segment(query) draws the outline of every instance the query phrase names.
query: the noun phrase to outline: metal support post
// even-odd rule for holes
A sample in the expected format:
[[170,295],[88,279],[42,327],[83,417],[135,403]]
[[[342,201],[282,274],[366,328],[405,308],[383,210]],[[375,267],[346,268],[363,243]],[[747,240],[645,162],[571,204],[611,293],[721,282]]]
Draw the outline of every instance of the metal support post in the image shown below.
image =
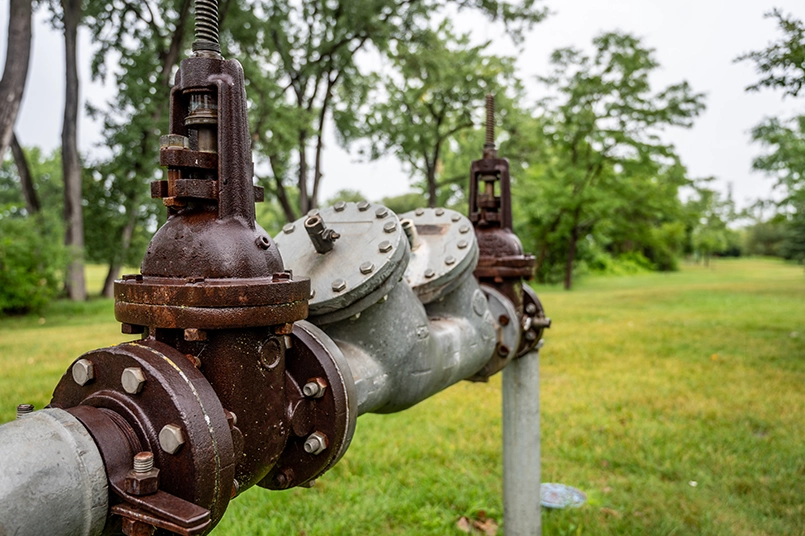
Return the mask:
[[540,478],[540,421],[539,398],[539,351],[535,350],[522,357],[511,361],[503,371],[503,471],[504,527],[506,536],[537,536],[541,534]]

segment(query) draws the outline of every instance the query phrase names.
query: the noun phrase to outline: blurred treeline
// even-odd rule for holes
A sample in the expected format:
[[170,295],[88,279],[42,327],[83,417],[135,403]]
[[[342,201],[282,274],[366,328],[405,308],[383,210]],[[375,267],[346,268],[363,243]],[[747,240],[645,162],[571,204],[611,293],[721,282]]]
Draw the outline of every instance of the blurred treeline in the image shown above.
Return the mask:
[[[573,277],[586,272],[627,273],[643,270],[676,270],[682,257],[708,264],[714,255],[772,255],[805,261],[805,118],[769,118],[752,133],[763,150],[754,167],[777,180],[774,199],[759,199],[757,205],[738,212],[731,197],[712,188],[713,178],[691,178],[667,136],[668,129],[690,127],[705,107],[705,98],[682,80],[668,87],[652,87],[650,80],[658,65],[654,52],[634,36],[619,32],[603,33],[589,46],[556,50],[551,55],[551,69],[538,79],[548,97],[535,102],[527,96],[512,57],[498,56],[450,21],[457,11],[474,11],[504,26],[515,55],[524,36],[548,14],[539,0],[499,1],[400,0],[298,1],[222,0],[220,7],[223,56],[240,60],[245,72],[256,183],[266,188],[266,202],[257,206],[258,222],[271,233],[311,209],[341,199],[361,199],[361,193],[344,188],[334,199],[319,200],[322,181],[349,181],[327,163],[324,132],[334,128],[339,142],[365,160],[394,154],[411,174],[412,193],[380,200],[399,213],[423,205],[451,207],[466,213],[469,166],[483,152],[483,96],[494,92],[497,100],[497,144],[500,155],[511,160],[515,230],[537,259],[536,279],[572,287]],[[115,93],[108,103],[82,103],[104,127],[105,146],[81,157],[83,245],[65,239],[62,150],[46,155],[35,147],[9,152],[0,169],[0,310],[15,312],[39,307],[60,293],[67,263],[92,262],[110,267],[103,293],[109,296],[121,266],[136,266],[165,211],[160,202],[149,199],[149,182],[163,177],[158,164],[159,136],[167,131],[168,94],[179,60],[189,55],[193,37],[191,0],[95,0],[88,2],[38,3],[38,9],[49,10],[55,27],[62,30],[68,6],[92,36],[92,76],[111,82]],[[737,58],[754,63],[762,78],[750,91],[772,86],[796,98],[805,79],[805,32],[800,21],[773,11],[781,38],[766,49]]]

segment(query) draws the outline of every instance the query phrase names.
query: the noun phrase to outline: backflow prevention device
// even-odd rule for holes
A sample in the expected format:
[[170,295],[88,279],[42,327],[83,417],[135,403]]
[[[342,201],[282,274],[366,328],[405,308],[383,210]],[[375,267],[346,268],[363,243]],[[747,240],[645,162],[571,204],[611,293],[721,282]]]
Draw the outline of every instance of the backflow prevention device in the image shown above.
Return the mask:
[[217,3],[197,0],[195,55],[182,62],[171,93],[170,133],[161,139],[160,161],[167,169],[167,179],[152,184],[152,195],[164,199],[169,219],[154,235],[138,273],[115,281],[115,315],[125,334],[142,334],[140,340],[91,351],[79,357],[65,372],[47,409],[30,413],[22,406],[19,419],[0,428],[0,534],[151,534],[155,531],[185,535],[206,534],[220,521],[231,499],[253,485],[277,490],[309,484],[333,466],[348,449],[359,414],[403,410],[463,379],[484,380],[536,346],[548,322],[534,293],[522,283],[534,266],[511,229],[510,181],[507,161],[497,158],[491,133],[492,103],[488,103],[488,134],[483,159],[472,163],[469,218],[449,209],[419,209],[399,216],[380,204],[340,202],[286,225],[274,241],[255,223],[254,202],[262,200],[262,189],[254,188],[243,74],[238,61],[222,59],[217,41]]

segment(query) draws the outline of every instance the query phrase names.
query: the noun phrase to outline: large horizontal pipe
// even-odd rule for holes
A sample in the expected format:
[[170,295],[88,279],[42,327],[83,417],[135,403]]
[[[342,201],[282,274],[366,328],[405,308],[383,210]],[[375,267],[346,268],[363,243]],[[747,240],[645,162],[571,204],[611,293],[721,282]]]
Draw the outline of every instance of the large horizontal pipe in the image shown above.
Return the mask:
[[102,458],[92,438],[84,426],[68,412],[58,409],[46,409],[28,414],[17,420],[0,426],[0,535],[29,536],[86,536],[99,534],[106,523],[108,504],[107,478]]

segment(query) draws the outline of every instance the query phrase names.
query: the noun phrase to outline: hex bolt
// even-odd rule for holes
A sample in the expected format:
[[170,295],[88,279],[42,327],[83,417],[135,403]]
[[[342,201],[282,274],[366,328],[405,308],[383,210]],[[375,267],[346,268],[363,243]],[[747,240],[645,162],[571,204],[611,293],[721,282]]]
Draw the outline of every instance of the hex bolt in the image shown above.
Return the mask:
[[425,269],[424,276],[429,279],[434,277],[435,275],[435,271],[431,268]]
[[159,443],[162,450],[170,454],[175,454],[185,442],[184,434],[181,428],[173,424],[168,424],[162,428],[159,434]]
[[285,234],[289,234],[293,232],[295,229],[295,224],[293,223],[288,223],[284,225],[282,230]]
[[461,215],[457,213],[453,213],[455,214],[452,214],[451,219],[452,222],[457,222],[461,219]]
[[125,391],[130,394],[137,394],[141,392],[146,380],[142,369],[138,367],[128,367],[122,372],[121,379],[121,383]]
[[460,249],[464,249],[468,247],[469,244],[467,240],[462,239],[457,243],[457,247]]
[[340,292],[344,290],[345,290],[347,285],[345,280],[340,278],[333,281],[331,287],[334,292]]
[[34,406],[31,404],[19,404],[16,409],[16,418],[19,419],[34,411]]
[[359,268],[361,273],[364,274],[370,274],[375,268],[374,264],[371,262],[367,261],[367,262],[362,263]]
[[386,207],[381,206],[377,209],[375,213],[377,218],[380,219],[384,218],[388,215],[389,211]]
[[302,390],[305,397],[310,398],[321,398],[324,394],[327,386],[327,382],[322,378],[317,377],[311,379],[304,385]]
[[135,455],[133,459],[133,468],[134,472],[140,474],[147,473],[153,469],[154,463],[154,456],[152,452],[143,451]]
[[396,223],[393,221],[389,221],[383,226],[383,230],[387,233],[391,233],[395,231],[396,227]]
[[421,216],[424,215],[425,210],[422,208],[417,208],[415,211],[415,215],[417,216]]
[[340,212],[344,210],[346,206],[346,202],[344,201],[338,201],[333,207],[336,212]]
[[529,315],[533,315],[537,312],[537,308],[535,304],[533,303],[528,303],[525,307],[525,312]]
[[73,378],[76,384],[83,386],[85,385],[94,379],[94,365],[90,360],[83,358],[75,362],[71,370]]
[[314,208],[314,209],[309,210],[307,214],[308,217],[313,217],[319,215],[319,210]]
[[498,319],[498,323],[503,326],[505,326],[509,324],[510,323],[510,319],[507,315],[503,314],[501,314]]
[[450,255],[445,258],[445,263],[449,266],[455,264],[456,260],[456,259],[454,256]]
[[392,245],[391,242],[385,240],[381,242],[380,242],[378,246],[379,251],[383,253],[387,253],[388,252],[392,249]]
[[364,200],[365,201],[362,201],[358,202],[357,206],[359,211],[366,211],[370,207],[370,203]]
[[441,216],[444,215],[445,211],[443,208],[437,208],[435,211],[435,215],[437,216]]
[[304,444],[304,450],[310,454],[317,455],[324,451],[328,445],[327,437],[323,433],[316,431],[307,438]]
[[460,233],[465,234],[469,232],[470,228],[467,224],[463,225],[459,228]]

